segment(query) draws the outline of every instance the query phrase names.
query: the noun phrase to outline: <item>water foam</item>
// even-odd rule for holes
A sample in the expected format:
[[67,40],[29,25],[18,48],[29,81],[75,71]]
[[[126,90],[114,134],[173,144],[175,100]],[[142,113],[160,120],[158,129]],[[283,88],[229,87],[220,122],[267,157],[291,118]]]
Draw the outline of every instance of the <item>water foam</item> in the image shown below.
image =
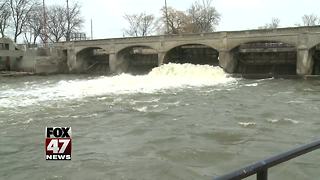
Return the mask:
[[256,125],[256,123],[254,122],[238,122],[239,125],[245,127],[251,127]]
[[274,123],[286,123],[295,124],[299,124],[300,122],[299,121],[288,118],[285,118],[281,119],[267,119],[267,122]]
[[122,74],[110,77],[103,76],[87,80],[74,80],[66,81],[64,80],[57,83],[52,83],[45,86],[41,85],[35,85],[29,86],[26,83],[25,86],[27,87],[7,90],[0,92],[0,100],[0,106],[6,107],[17,106],[26,106],[45,101],[67,99],[72,99],[111,94],[147,93],[153,93],[162,90],[175,88],[196,87],[222,85],[228,84],[235,81],[235,79],[230,77],[219,67],[214,67],[207,65],[177,64],[167,64],[162,66],[155,68],[147,75],[134,76],[129,74]]

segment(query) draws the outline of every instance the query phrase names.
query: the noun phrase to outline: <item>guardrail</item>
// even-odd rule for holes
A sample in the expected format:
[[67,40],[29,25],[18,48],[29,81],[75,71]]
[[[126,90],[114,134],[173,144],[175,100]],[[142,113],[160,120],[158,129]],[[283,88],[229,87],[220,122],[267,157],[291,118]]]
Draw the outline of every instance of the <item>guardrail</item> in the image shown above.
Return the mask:
[[296,47],[292,45],[279,42],[258,42],[254,43],[248,43],[240,45],[240,48],[246,49],[255,48],[294,48]]
[[246,167],[240,169],[228,174],[215,178],[213,179],[216,180],[238,180],[243,179],[256,174],[257,176],[257,180],[267,180],[268,178],[268,169],[281,163],[285,162],[289,160],[310,152],[320,148],[320,140],[301,146],[291,150],[272,157],[257,162]]

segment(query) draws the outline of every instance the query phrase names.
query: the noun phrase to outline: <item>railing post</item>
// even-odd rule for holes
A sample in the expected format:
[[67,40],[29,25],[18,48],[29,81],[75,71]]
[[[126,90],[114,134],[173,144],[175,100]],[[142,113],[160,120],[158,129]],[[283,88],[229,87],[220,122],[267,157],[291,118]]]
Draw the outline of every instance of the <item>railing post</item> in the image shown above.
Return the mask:
[[268,169],[264,169],[264,170],[257,172],[257,180],[268,180]]

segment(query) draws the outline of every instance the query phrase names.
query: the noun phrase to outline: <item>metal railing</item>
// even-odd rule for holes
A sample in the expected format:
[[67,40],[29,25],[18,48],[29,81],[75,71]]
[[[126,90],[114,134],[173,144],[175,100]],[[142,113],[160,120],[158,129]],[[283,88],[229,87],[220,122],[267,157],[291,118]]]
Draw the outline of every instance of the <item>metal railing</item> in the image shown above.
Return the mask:
[[280,154],[255,163],[228,174],[215,178],[213,179],[216,180],[238,180],[243,179],[256,174],[257,176],[257,180],[267,180],[268,178],[268,169],[281,163],[285,162],[289,160],[310,152],[320,148],[320,140],[313,142],[299,147],[286,152]]

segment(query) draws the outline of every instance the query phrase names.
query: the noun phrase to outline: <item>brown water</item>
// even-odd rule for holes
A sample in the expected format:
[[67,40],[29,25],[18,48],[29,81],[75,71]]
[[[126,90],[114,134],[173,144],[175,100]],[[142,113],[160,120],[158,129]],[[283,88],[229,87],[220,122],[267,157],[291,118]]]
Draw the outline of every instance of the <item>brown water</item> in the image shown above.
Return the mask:
[[[185,82],[181,75],[171,76],[172,72],[163,73],[165,77],[154,80],[146,76],[137,76],[123,75],[116,77],[93,77],[68,75],[12,78],[0,78],[0,179],[153,179],[209,179],[224,174],[248,164],[319,138],[320,126],[320,81],[290,80],[276,79],[254,80],[234,79],[226,77],[221,74],[196,76],[204,71],[200,70]],[[44,159],[44,130],[46,126],[71,126],[73,131],[73,152],[71,161],[49,162]],[[319,151],[314,152],[288,162],[270,170],[270,179],[319,179],[320,173]]]

